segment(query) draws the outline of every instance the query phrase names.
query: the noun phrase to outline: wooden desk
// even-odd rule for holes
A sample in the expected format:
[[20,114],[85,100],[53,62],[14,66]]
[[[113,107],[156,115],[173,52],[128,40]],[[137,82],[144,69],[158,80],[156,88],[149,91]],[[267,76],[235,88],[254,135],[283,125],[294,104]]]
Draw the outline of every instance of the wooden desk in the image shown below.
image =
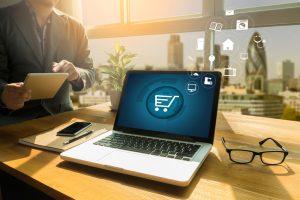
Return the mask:
[[[104,123],[113,123],[114,114],[109,112],[109,108],[107,104],[96,106],[56,116],[27,122],[16,125],[0,128],[0,169],[55,198],[62,199],[70,198],[79,199],[105,199],[109,200],[118,199],[198,199],[267,199],[271,198],[286,199],[300,199],[300,192],[299,188],[300,180],[300,123],[280,120],[237,115],[238,114],[225,114],[218,120],[218,126],[229,130],[217,130],[214,146],[212,151],[188,188],[181,188],[112,172],[62,161],[58,154],[34,149],[17,144],[18,138],[30,135],[63,123],[74,117],[90,121]],[[262,165],[258,158],[254,163],[247,165],[232,164],[229,159],[220,141],[222,135],[229,141],[233,141],[237,144],[246,144],[258,145],[258,141],[269,136],[276,138],[287,147],[290,153],[283,165],[270,167]]]

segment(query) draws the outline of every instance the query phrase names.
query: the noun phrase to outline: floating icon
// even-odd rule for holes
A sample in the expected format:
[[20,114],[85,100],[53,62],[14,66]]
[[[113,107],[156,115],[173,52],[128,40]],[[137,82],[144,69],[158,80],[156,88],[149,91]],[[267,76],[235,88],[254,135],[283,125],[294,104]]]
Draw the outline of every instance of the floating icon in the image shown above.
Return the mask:
[[225,15],[227,16],[231,16],[235,14],[234,10],[225,10]]
[[209,29],[215,31],[221,31],[222,30],[223,24],[221,23],[215,22],[211,22],[210,25]]
[[228,39],[226,39],[222,44],[223,46],[223,50],[226,51],[232,51],[234,46],[234,42],[232,40]]
[[199,89],[199,85],[195,82],[193,81],[191,81],[186,84],[186,89],[187,93],[191,95],[196,94]]
[[210,77],[205,77],[204,80],[204,85],[209,85],[209,86],[213,85],[212,78]]
[[240,53],[240,59],[243,60],[247,60],[248,58],[248,53]]
[[187,90],[191,93],[193,93],[197,91],[197,84],[195,83],[188,83]]
[[213,55],[211,55],[209,56],[210,66],[213,66],[213,62],[215,61],[215,56]]
[[156,112],[159,111],[159,108],[163,108],[163,112],[167,112],[169,107],[170,107],[176,98],[179,98],[179,96],[175,96],[161,95],[155,95],[155,110]]
[[225,68],[224,73],[223,77],[224,76],[235,77],[237,75],[236,70],[236,68],[228,67],[229,68]]
[[197,49],[195,50],[203,51],[204,49],[204,38],[198,38],[197,41]]
[[199,73],[195,72],[191,74],[193,75],[191,76],[198,77],[200,76]]
[[197,71],[193,71],[189,72],[189,74],[190,78],[194,79],[198,79],[200,77],[200,73]]
[[245,20],[237,20],[236,23],[236,30],[248,30],[248,19],[243,19]]
[[205,74],[203,77],[202,75],[201,84],[203,88],[210,89],[214,87],[216,82],[216,79],[214,75],[209,73]]

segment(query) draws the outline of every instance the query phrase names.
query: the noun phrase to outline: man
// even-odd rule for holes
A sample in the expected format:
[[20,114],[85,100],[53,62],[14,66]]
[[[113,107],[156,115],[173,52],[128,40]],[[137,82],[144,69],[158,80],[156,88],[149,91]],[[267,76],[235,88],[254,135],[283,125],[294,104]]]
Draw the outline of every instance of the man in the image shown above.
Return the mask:
[[[0,125],[15,123],[72,110],[72,103],[70,97],[70,90],[79,91],[92,86],[95,79],[95,73],[92,61],[88,47],[88,41],[83,26],[79,24],[76,20],[60,12],[54,8],[59,0],[24,0],[17,4],[6,8],[0,9]],[[68,79],[63,85],[53,99],[30,101],[31,92],[26,89],[23,83],[28,73],[49,73],[63,72],[69,74]]]

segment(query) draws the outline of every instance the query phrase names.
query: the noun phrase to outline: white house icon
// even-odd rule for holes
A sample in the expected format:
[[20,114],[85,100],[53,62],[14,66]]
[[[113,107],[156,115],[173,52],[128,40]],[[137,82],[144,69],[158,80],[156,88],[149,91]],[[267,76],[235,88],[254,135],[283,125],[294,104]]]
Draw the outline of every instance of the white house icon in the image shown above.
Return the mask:
[[226,51],[232,51],[233,50],[234,42],[232,40],[228,39],[227,39],[222,43],[223,45],[223,50]]

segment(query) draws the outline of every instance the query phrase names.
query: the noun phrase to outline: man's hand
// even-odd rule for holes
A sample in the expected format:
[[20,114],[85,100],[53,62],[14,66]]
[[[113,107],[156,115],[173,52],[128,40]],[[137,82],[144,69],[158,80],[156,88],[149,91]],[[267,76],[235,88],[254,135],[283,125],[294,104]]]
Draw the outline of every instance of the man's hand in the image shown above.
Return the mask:
[[60,61],[62,62],[57,63],[53,63],[53,72],[67,73],[69,74],[67,79],[69,80],[67,81],[73,81],[78,80],[80,76],[79,73],[76,68],[71,62],[64,60]]
[[1,97],[2,102],[6,105],[7,108],[13,110],[17,110],[23,108],[25,102],[30,100],[31,96],[31,91],[25,88],[23,83],[10,83],[12,84],[8,84],[5,86],[3,91]]

